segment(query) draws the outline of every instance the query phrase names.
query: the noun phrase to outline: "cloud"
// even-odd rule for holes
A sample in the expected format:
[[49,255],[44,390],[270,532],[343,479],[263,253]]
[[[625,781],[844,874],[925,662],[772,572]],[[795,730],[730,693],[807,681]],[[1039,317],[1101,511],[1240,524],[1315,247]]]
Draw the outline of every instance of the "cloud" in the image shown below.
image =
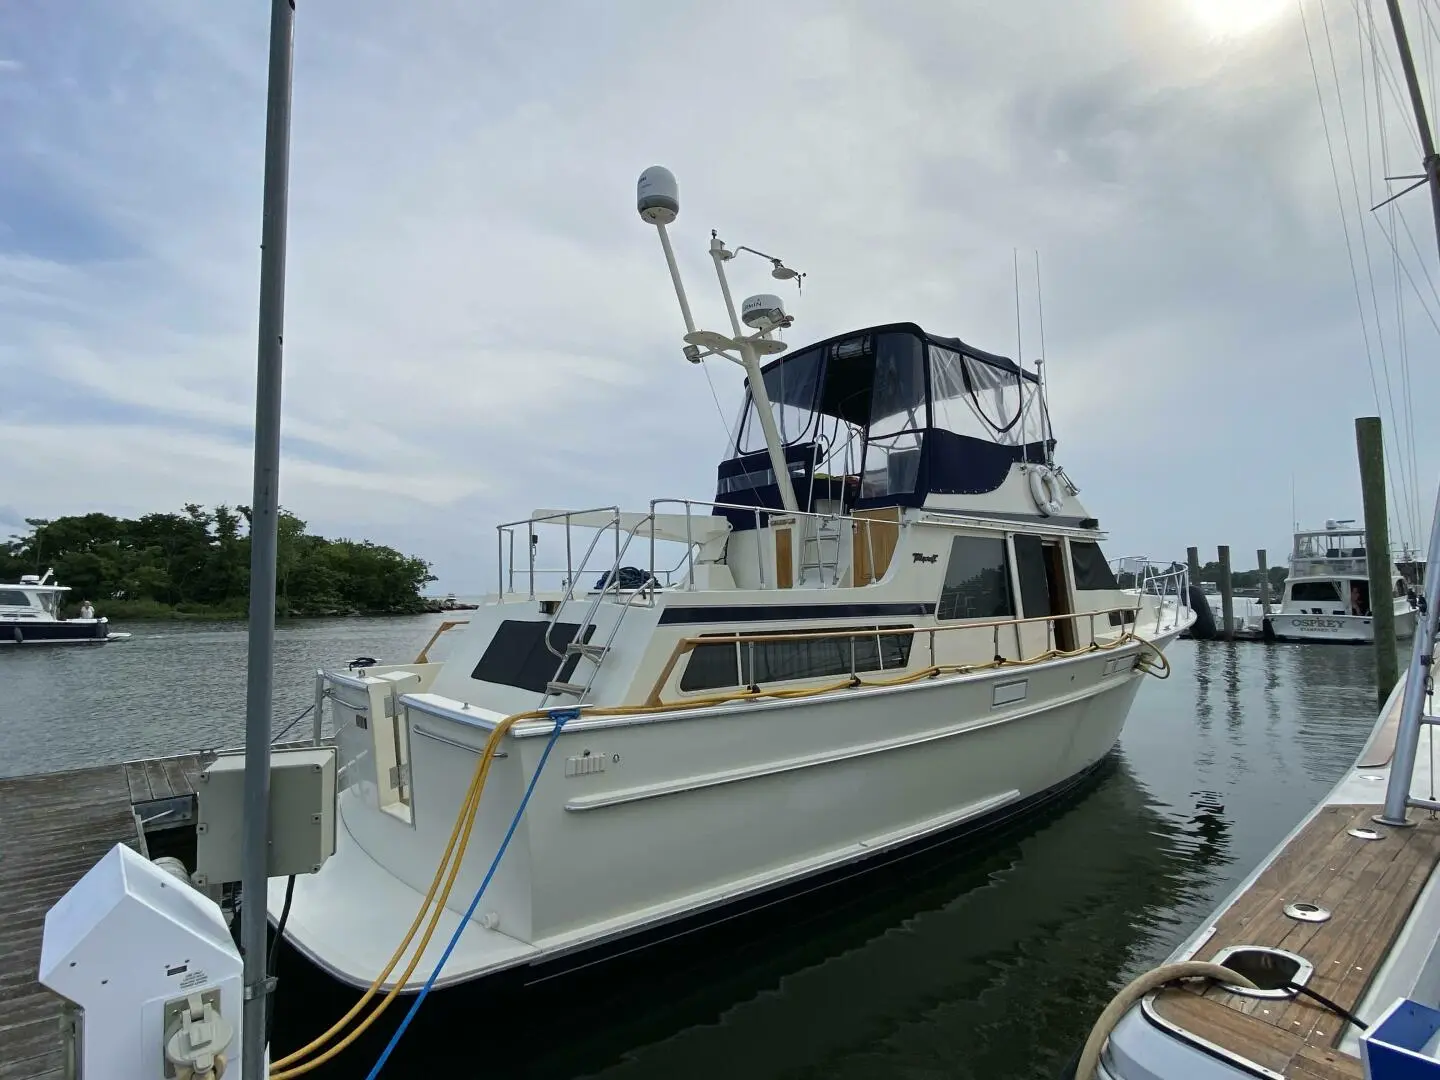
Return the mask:
[[[323,531],[370,536],[434,560],[445,588],[484,589],[492,578],[493,525],[543,505],[644,504],[658,496],[708,497],[740,387],[736,369],[712,368],[720,415],[704,376],[679,356],[679,319],[653,234],[633,216],[634,177],[657,161],[680,176],[684,207],[672,234],[699,320],[722,325],[706,247],[710,227],[809,272],[792,342],[902,318],[1003,353],[1016,350],[1013,250],[1019,249],[1025,357],[1040,347],[1032,251],[1041,252],[1045,343],[1061,457],[1120,548],[1171,557],[1189,543],[1269,547],[1273,563],[1288,543],[1292,472],[1302,517],[1359,516],[1351,418],[1375,406],[1305,42],[1293,13],[1253,22],[1199,22],[1189,8],[1143,3],[869,7],[828,3],[568,6],[562,19],[499,3],[433,2],[423,19],[397,21],[379,0],[311,0],[296,18],[285,346],[285,504]],[[249,500],[267,43],[263,4],[199,9],[171,0],[125,0],[72,18],[42,7],[0,15],[8,55],[0,68],[0,455],[9,463],[2,496],[27,516]],[[1366,161],[1355,26],[1331,15],[1359,180],[1354,194],[1333,102],[1328,113],[1347,200],[1370,206],[1369,178],[1387,175],[1374,123]],[[1403,370],[1384,217],[1367,226],[1393,383]],[[1419,357],[1435,333],[1413,293],[1404,296],[1409,378],[1418,401],[1440,389]],[[1419,531],[1440,444],[1417,424],[1413,493],[1394,509]],[[1403,114],[1385,89],[1390,173],[1414,170]],[[760,262],[735,263],[737,293],[775,288]],[[1403,204],[1416,237],[1429,235],[1423,205]]]

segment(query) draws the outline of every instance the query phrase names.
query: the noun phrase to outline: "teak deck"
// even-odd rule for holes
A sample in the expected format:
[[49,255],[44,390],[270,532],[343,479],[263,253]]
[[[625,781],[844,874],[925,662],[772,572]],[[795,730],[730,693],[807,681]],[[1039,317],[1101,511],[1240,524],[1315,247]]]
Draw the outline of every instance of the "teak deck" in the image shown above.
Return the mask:
[[[1373,823],[1377,805],[1326,806],[1287,846],[1283,852],[1217,920],[1213,932],[1192,958],[1207,961],[1228,945],[1274,946],[1304,957],[1315,969],[1306,985],[1350,1011],[1357,1005],[1440,857],[1440,821],[1425,816],[1413,828],[1391,829]],[[1200,986],[1163,990],[1153,1001],[1153,1010],[1164,1020],[1275,1075],[1310,1080],[1355,1080],[1364,1074],[1359,1060],[1335,1050],[1344,1022],[1310,998],[1266,999],[1236,995],[1214,985]],[[1309,903],[1328,909],[1332,916],[1323,923],[1297,921],[1282,913],[1287,903]],[[1373,828],[1381,839],[1365,840],[1348,835],[1349,828]]]
[[206,758],[189,755],[89,768],[54,774],[0,779],[0,1080],[61,1080],[66,1074],[65,1042],[62,1038],[63,1000],[36,982],[45,912],[118,842],[143,852],[145,847],[136,807],[157,800],[192,795]]

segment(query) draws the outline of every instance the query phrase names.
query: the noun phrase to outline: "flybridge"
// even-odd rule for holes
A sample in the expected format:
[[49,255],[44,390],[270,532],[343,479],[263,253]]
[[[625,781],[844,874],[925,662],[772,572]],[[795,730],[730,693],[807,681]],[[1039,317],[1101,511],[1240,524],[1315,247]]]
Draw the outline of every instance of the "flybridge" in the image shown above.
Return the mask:
[[[716,500],[782,509],[767,446],[761,399],[769,401],[791,484],[803,494],[801,509],[813,509],[817,500],[838,502],[846,509],[924,505],[929,494],[970,494],[994,491],[1017,461],[1049,465],[1054,445],[1040,378],[1005,357],[979,350],[960,340],[931,334],[914,323],[895,323],[846,333],[820,342],[771,363],[763,369],[763,394],[754,393],[754,382],[747,382],[747,396],[728,459],[719,466]],[[738,515],[731,523],[744,527]]]
[[678,183],[669,171],[656,165],[643,173],[637,186],[637,208],[643,220],[657,229],[685,324],[684,354],[693,364],[718,355],[745,368],[746,400],[726,458],[717,470],[716,511],[738,531],[759,526],[751,507],[794,513],[838,513],[926,505],[927,496],[990,493],[1001,487],[1016,462],[1042,466],[1031,479],[1035,501],[1046,517],[1058,511],[1063,493],[1051,459],[1054,446],[1041,378],[1010,359],[925,330],[913,323],[897,323],[849,332],[809,346],[761,367],[760,357],[785,352],[789,346],[772,335],[794,324],[778,295],[762,294],[746,299],[737,313],[726,274],[726,264],[744,250],[771,261],[773,278],[800,282],[804,277],[776,258],[742,245],[731,251],[713,230],[709,247],[733,333],[729,335],[697,328],[666,229],[679,214]]

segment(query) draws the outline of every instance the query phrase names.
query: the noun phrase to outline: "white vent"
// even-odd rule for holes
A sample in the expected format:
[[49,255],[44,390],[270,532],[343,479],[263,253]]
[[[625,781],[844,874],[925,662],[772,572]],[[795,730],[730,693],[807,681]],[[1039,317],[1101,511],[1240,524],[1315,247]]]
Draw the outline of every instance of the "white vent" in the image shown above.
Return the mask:
[[565,777],[574,777],[600,773],[604,771],[605,765],[605,756],[601,754],[587,753],[582,755],[574,756],[567,758],[565,766]]

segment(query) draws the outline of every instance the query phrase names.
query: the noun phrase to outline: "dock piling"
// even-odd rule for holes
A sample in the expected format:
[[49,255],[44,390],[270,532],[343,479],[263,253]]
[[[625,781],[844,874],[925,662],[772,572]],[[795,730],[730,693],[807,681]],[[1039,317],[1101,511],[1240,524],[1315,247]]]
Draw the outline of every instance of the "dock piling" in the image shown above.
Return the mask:
[[1267,550],[1263,549],[1257,549],[1257,556],[1259,579],[1259,589],[1262,608],[1262,616],[1269,616],[1270,608]]
[[1219,585],[1222,603],[1222,640],[1233,641],[1235,627],[1233,593],[1231,573],[1230,550],[1228,545],[1222,545],[1217,548],[1220,571]]
[[1398,663],[1394,624],[1393,583],[1391,576],[1382,421],[1377,417],[1362,417],[1355,420],[1356,440],[1364,511],[1369,589],[1369,606],[1373,633],[1378,700],[1382,707],[1398,680]]

